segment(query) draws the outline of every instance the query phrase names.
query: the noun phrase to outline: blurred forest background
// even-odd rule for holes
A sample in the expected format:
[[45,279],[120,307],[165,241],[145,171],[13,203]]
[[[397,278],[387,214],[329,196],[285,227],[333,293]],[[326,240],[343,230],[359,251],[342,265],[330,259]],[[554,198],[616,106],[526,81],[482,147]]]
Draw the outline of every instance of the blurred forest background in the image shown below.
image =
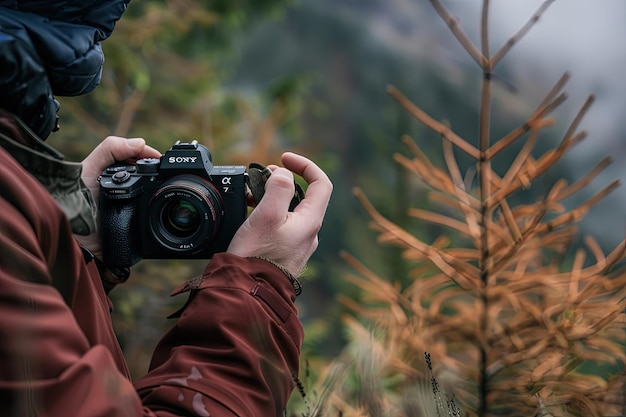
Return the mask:
[[[442,154],[439,137],[416,122],[386,94],[385,87],[390,83],[437,119],[444,120],[466,139],[476,138],[480,75],[426,1],[408,0],[141,0],[134,0],[104,48],[106,60],[101,84],[94,93],[78,98],[61,98],[60,131],[48,139],[70,159],[80,160],[106,135],[139,136],[164,153],[176,140],[197,140],[212,149],[214,164],[275,163],[284,150],[298,151],[314,159],[332,178],[335,188],[317,250],[303,279],[303,294],[297,301],[306,330],[305,355],[314,364],[336,356],[347,340],[340,316],[346,312],[337,295],[358,299],[358,289],[343,278],[347,268],[338,254],[344,249],[389,280],[402,282],[408,274],[397,249],[377,245],[366,215],[351,193],[354,186],[361,186],[380,212],[425,240],[435,231],[426,226],[415,226],[405,213],[408,206],[427,207],[425,195],[390,158],[394,152],[406,153],[399,136],[408,132],[430,156]],[[548,27],[514,53],[500,69],[492,131],[497,137],[524,119],[546,89],[567,69],[574,75],[569,87],[582,89],[581,96],[571,95],[575,101],[559,110],[569,115],[582,103],[578,98],[596,92],[599,110],[589,112],[591,137],[548,177],[575,178],[609,154],[618,162],[608,172],[613,178],[625,178],[626,98],[623,75],[613,82],[611,64],[626,64],[623,44],[625,7],[623,1],[566,1],[558,2],[539,25]],[[135,377],[146,371],[153,346],[170,323],[164,318],[186,300],[167,297],[172,287],[201,273],[205,261],[144,260],[134,268],[130,282],[114,291],[116,329]],[[622,187],[596,209],[600,214],[583,221],[582,228],[608,250],[624,238],[626,201]],[[531,15],[513,4],[526,2],[533,11],[540,2],[503,1],[495,15],[496,39],[506,39],[511,22],[524,22]],[[477,37],[478,1],[446,1],[471,36]],[[572,23],[570,14],[559,15],[559,11],[577,7],[572,3],[584,3],[597,12]],[[594,57],[597,66],[589,72],[589,59],[572,60],[566,53],[584,55],[583,49],[606,53],[607,61]],[[599,44],[581,43],[580,50],[567,41],[600,29]],[[603,24],[599,17],[617,15],[620,27]],[[550,188],[547,181],[545,190],[537,186],[528,192],[540,196]],[[547,137],[536,152],[554,145]],[[548,41],[551,33],[567,47]],[[472,165],[460,163],[463,171],[472,171]],[[577,65],[585,66],[579,83]],[[555,142],[563,125],[554,127]],[[597,189],[606,184],[606,178],[599,179]]]

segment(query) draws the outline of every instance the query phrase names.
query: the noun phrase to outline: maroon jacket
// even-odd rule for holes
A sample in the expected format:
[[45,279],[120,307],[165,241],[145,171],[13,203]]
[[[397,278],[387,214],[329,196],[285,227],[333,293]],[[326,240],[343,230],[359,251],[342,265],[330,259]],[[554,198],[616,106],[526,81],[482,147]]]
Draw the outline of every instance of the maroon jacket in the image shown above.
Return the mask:
[[225,253],[216,255],[206,268],[202,277],[181,287],[178,292],[190,290],[191,295],[176,324],[163,338],[156,348],[148,374],[133,384],[111,324],[110,306],[94,261],[86,260],[61,209],[46,191],[4,148],[0,147],[0,416],[7,416],[212,416],[280,416],[295,384],[303,333],[294,304],[295,294],[290,282],[276,267],[260,259],[246,259]]

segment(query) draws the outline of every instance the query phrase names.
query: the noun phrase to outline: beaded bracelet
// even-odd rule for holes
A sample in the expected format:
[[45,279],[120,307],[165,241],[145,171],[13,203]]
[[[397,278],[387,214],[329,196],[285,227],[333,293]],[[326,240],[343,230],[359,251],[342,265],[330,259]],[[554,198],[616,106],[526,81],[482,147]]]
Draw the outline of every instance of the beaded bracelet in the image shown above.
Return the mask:
[[258,256],[252,256],[247,258],[255,259],[259,259],[267,262],[271,264],[283,272],[287,276],[291,283],[294,289],[296,297],[302,293],[302,287],[301,282],[282,265],[279,263],[267,258]]

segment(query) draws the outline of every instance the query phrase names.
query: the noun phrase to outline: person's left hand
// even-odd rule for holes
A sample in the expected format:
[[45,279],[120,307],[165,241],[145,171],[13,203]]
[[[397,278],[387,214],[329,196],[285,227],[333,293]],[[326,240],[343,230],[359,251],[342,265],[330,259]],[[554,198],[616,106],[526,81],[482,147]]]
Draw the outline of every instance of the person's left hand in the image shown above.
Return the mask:
[[[133,164],[137,159],[146,158],[161,158],[161,152],[147,145],[143,138],[126,138],[114,136],[109,136],[102,141],[82,162],[82,180],[89,189],[96,202],[98,201],[99,189],[98,178],[105,168],[117,161],[126,161]],[[102,250],[100,237],[99,233],[95,233],[88,236],[75,235],[83,247],[89,250],[98,258],[102,260]]]
[[[266,259],[281,266],[294,277],[299,277],[307,262],[318,246],[318,233],[322,225],[333,187],[332,183],[324,171],[312,161],[305,157],[291,152],[285,152],[281,158],[284,168],[270,165],[271,175],[266,183],[264,196],[235,234],[226,252],[243,257],[254,257]],[[308,184],[304,199],[292,211],[288,211],[294,194],[294,174],[301,176]]]

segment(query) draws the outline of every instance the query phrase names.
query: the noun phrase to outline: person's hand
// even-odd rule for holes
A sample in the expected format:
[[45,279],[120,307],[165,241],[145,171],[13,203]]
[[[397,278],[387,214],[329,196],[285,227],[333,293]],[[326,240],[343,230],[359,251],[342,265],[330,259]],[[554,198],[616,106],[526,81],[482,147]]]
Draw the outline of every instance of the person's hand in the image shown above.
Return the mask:
[[[287,152],[282,155],[283,168],[272,166],[268,167],[273,171],[265,186],[265,194],[257,206],[235,234],[229,246],[227,252],[244,257],[260,257],[269,259],[281,265],[295,277],[300,275],[310,257],[318,246],[318,236],[330,198],[333,186],[326,174],[313,162],[302,156]],[[294,193],[294,173],[302,177],[308,184],[305,198],[298,204],[293,212],[288,211],[289,205]]]
[[146,158],[161,158],[161,152],[147,145],[143,138],[126,138],[114,136],[109,136],[102,141],[82,162],[83,169],[81,177],[96,199],[98,197],[99,189],[98,178],[105,168],[117,161],[126,161],[133,164],[137,159]]
[[[133,164],[137,159],[146,158],[161,158],[161,152],[147,145],[143,138],[132,138],[128,139],[121,137],[113,136],[109,136],[102,141],[82,162],[82,173],[81,178],[90,191],[96,202],[98,201],[99,189],[98,178],[105,168],[117,161],[126,161]],[[102,251],[100,237],[98,233],[87,236],[76,236],[79,241],[85,248],[90,250],[97,257],[102,260]]]

